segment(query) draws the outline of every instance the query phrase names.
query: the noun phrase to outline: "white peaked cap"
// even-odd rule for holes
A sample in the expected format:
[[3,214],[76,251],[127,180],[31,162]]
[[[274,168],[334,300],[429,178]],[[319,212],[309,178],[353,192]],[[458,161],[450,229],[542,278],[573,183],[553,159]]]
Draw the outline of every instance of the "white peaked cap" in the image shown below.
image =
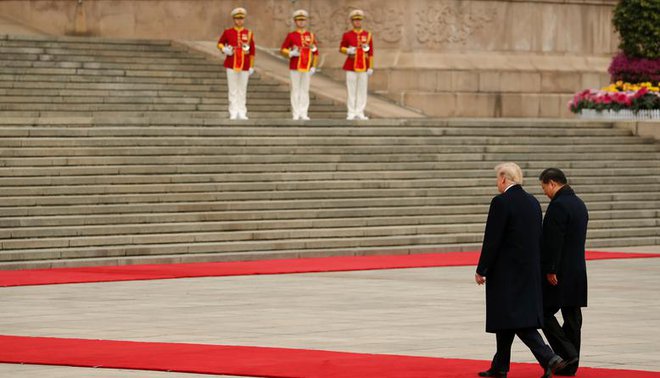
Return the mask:
[[349,17],[351,20],[356,19],[363,19],[364,17],[364,13],[362,10],[356,9],[349,13]]
[[293,12],[293,19],[305,19],[309,18],[309,15],[307,11],[303,9],[300,9]]
[[234,9],[233,9],[231,13],[232,18],[238,18],[243,17],[243,18],[247,16],[247,12],[245,8],[239,7]]

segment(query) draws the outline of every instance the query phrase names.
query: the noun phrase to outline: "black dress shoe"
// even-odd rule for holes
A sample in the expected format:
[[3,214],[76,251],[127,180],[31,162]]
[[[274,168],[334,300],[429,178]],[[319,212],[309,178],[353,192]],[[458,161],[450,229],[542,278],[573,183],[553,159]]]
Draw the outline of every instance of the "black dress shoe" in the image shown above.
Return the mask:
[[552,378],[553,374],[557,371],[562,369],[566,366],[566,362],[559,356],[555,355],[549,362],[542,377],[540,378]]
[[577,356],[566,361],[565,367],[560,369],[558,369],[553,373],[557,376],[575,376],[578,366],[579,359]]
[[483,377],[505,378],[507,377],[507,372],[504,372],[494,371],[490,369],[485,371],[478,373],[478,376]]

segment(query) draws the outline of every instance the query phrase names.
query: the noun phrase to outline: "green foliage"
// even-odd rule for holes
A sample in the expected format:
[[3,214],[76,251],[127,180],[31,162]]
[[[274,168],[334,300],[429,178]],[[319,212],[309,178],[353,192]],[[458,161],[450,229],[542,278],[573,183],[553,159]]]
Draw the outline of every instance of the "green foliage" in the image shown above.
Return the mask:
[[621,0],[614,10],[613,23],[615,28],[619,33],[621,37],[621,42],[619,47],[627,56],[632,57],[654,59],[660,59],[660,0]]

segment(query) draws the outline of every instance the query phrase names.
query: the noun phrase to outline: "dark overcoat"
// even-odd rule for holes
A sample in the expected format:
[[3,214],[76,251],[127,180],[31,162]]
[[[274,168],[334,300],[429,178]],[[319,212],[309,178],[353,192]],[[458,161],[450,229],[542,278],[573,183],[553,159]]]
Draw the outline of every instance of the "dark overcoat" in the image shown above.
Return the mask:
[[543,316],[540,259],[540,247],[542,227],[542,212],[539,202],[519,185],[515,185],[493,199],[490,206],[481,253],[476,273],[486,277],[486,331],[491,332],[524,328],[541,328]]
[[567,184],[556,192],[549,205],[543,222],[542,255],[542,274],[553,273],[557,275],[558,286],[551,286],[545,279],[543,285],[544,306],[552,308],[571,307],[587,307],[587,276],[585,256],[585,246],[588,218],[588,210],[584,203]]

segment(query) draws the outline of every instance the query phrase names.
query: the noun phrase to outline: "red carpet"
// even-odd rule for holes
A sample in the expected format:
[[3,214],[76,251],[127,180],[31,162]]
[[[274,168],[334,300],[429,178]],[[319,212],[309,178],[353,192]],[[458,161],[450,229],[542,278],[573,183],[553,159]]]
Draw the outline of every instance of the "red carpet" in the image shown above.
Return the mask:
[[[458,266],[472,266],[478,263],[479,252],[452,252],[425,254],[335,257],[229,262],[181,264],[137,265],[96,267],[6,271],[0,271],[0,287],[76,283],[102,282],[143,280],[248,275],[347,271],[412,268]],[[616,253],[587,251],[587,260],[643,258],[658,258],[660,254],[636,253]]]
[[[110,368],[183,372],[205,374],[219,374],[270,377],[322,377],[345,378],[427,378],[431,377],[474,378],[476,372],[488,368],[490,362],[474,360],[367,354],[312,350],[196,344],[138,342],[9,336],[0,336],[0,362]],[[578,377],[660,378],[660,372],[585,368],[581,368]],[[543,373],[537,364],[514,363],[509,378],[537,377]]]

